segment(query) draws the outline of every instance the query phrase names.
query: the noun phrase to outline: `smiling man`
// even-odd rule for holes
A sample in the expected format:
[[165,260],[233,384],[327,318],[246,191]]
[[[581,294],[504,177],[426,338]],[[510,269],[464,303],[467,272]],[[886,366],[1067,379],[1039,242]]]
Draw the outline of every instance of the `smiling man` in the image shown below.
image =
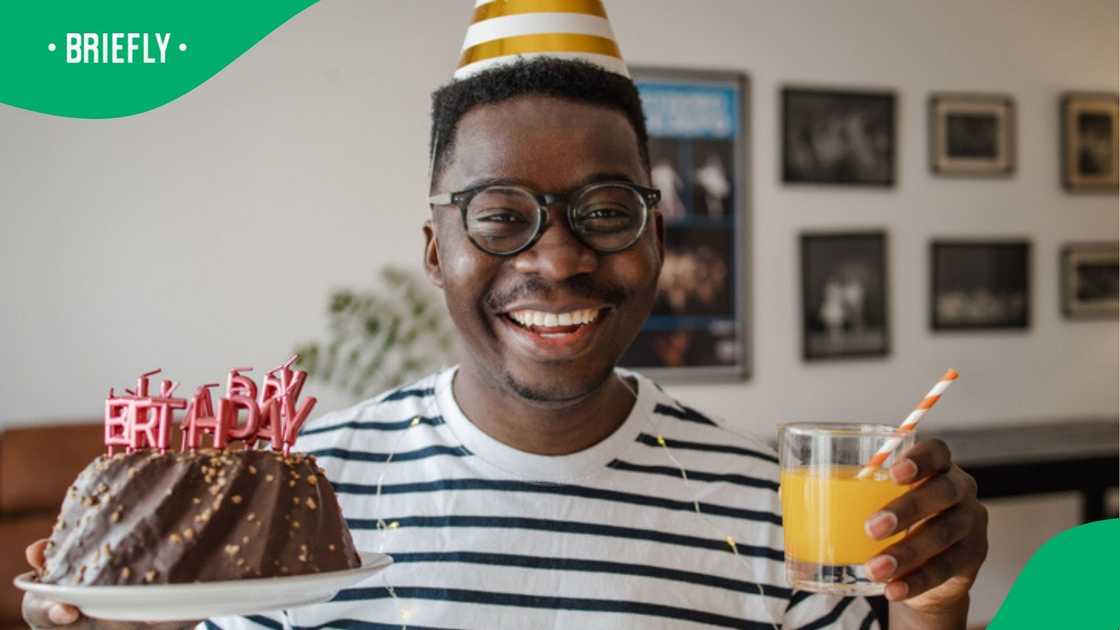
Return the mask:
[[[638,94],[618,56],[599,2],[538,2],[569,12],[534,14],[531,2],[480,3],[457,79],[434,94],[431,152],[430,214],[423,227],[426,274],[443,292],[463,349],[458,366],[307,425],[296,448],[316,454],[336,487],[358,548],[392,554],[394,565],[326,604],[267,615],[206,621],[209,627],[502,628],[886,628],[887,602],[791,592],[785,581],[776,456],[762,437],[753,437],[750,410],[726,425],[672,398],[644,376],[615,367],[652,308],[664,251],[658,192],[650,187],[646,131]],[[933,442],[915,446],[890,472],[901,483],[923,482],[869,521],[869,535],[880,538],[925,522],[871,563],[868,570],[887,585],[891,628],[964,628],[970,586],[986,553],[986,517],[971,479],[953,464],[944,444]],[[519,27],[552,29],[562,35],[526,40],[512,34],[504,46],[486,46],[503,37],[488,21],[526,15]],[[74,619],[76,611],[32,600],[27,618],[38,625]],[[572,47],[518,59],[501,52],[546,44]],[[583,40],[569,35],[576,27],[588,30]]]

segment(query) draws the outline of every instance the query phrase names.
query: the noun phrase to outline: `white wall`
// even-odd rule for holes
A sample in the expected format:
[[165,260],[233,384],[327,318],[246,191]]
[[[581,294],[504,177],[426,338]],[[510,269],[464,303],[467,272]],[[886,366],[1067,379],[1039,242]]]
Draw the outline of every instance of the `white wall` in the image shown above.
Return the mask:
[[[610,0],[607,5],[624,54],[631,64],[735,69],[751,78],[751,171],[753,379],[745,383],[671,388],[673,393],[744,427],[768,433],[782,420],[808,418],[892,420],[909,408],[946,366],[956,367],[964,376],[928,422],[943,426],[1118,413],[1118,328],[1116,322],[1068,322],[1059,313],[1057,259],[1063,242],[1117,238],[1117,195],[1073,196],[1059,188],[1058,97],[1063,89],[1118,90],[1118,5],[1112,0],[1065,2],[837,2]],[[366,284],[386,262],[419,266],[425,187],[429,92],[450,76],[473,3],[327,0],[296,17],[201,87],[159,110],[120,120],[92,121],[55,118],[0,106],[0,426],[55,418],[96,417],[108,385],[126,385],[140,371],[159,364],[188,387],[219,376],[232,364],[279,362],[296,342],[324,334],[324,296],[333,286]],[[892,354],[887,359],[807,365],[800,360],[797,236],[803,229],[885,227],[890,239]],[[785,187],[780,184],[778,90],[785,83],[891,88],[899,95],[898,184],[891,190]],[[933,236],[1027,236],[1034,244],[1032,327],[1023,334],[932,334],[927,323],[928,242]],[[927,165],[925,100],[935,90],[1006,92],[1016,99],[1019,166],[1010,180],[933,179]]]

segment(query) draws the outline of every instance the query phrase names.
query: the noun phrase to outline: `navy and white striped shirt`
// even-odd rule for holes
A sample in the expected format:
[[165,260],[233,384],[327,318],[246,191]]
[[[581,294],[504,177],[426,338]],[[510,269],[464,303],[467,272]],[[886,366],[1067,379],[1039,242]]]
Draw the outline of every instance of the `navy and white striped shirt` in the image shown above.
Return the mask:
[[645,377],[619,369],[637,388],[637,400],[627,420],[611,436],[583,451],[562,457],[521,453],[481,432],[460,410],[450,389],[455,369],[451,369],[307,424],[295,447],[316,456],[335,487],[358,549],[391,554],[395,564],[325,603],[272,614],[208,620],[209,628],[321,628],[686,628],[715,627],[802,630],[821,628],[881,628],[869,600],[792,593],[785,581],[776,456],[764,440],[736,433],[671,398]]

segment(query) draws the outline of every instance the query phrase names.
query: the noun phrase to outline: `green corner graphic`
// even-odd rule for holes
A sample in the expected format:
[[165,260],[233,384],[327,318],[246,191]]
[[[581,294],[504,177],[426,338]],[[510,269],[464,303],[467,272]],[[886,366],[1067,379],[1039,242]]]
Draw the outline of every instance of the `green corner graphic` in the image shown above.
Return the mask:
[[1079,526],[1061,533],[1048,541],[1033,555],[1019,576],[988,630],[1032,630],[1036,629],[1117,630],[1120,626],[1120,584],[1116,573],[1120,566],[1120,519],[1109,519]]
[[312,4],[316,0],[13,0],[0,6],[0,103],[47,114],[81,118],[112,118],[132,115],[160,107],[202,84],[286,21]]

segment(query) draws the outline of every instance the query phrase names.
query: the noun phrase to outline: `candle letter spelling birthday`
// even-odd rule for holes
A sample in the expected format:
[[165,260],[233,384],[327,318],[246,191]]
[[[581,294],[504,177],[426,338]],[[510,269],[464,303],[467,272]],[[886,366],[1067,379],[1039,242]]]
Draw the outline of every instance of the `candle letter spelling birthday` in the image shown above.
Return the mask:
[[255,448],[260,440],[268,441],[274,450],[282,450],[286,456],[317,400],[309,396],[300,407],[297,403],[308,373],[290,369],[298,357],[294,356],[282,365],[266,374],[264,386],[259,389],[254,381],[244,374],[253,368],[236,368],[230,371],[226,385],[226,395],[220,399],[216,414],[210,390],[218,383],[205,384],[199,387],[189,402],[172,396],[178,383],[170,380],[163,380],[158,396],[149,394],[149,379],[161,370],[143,373],[137,380],[136,390],[126,390],[126,394],[118,395],[110,388],[105,407],[105,423],[104,440],[110,456],[117,445],[130,453],[141,448],[158,448],[162,454],[168,447],[170,430],[176,409],[187,409],[181,427],[181,450],[196,449],[202,446],[206,436],[210,436],[209,446],[222,450],[232,441],[244,441],[251,448]]
[[159,396],[149,396],[149,377],[159,373],[158,369],[143,374],[138,378],[136,391],[126,389],[126,394],[118,396],[110,387],[105,409],[105,425],[104,440],[111,456],[114,446],[121,446],[130,453],[140,448],[158,448],[162,454],[168,448],[170,427],[173,421],[174,409],[186,408],[186,401],[171,396],[178,384],[169,380],[162,381]]
[[315,397],[308,397],[302,408],[297,409],[296,404],[307,376],[306,372],[289,369],[298,357],[293,355],[286,363],[267,374],[260,396],[260,406],[261,425],[257,433],[257,438],[269,440],[274,450],[282,449],[287,456],[298,434],[299,430],[317,401]]

